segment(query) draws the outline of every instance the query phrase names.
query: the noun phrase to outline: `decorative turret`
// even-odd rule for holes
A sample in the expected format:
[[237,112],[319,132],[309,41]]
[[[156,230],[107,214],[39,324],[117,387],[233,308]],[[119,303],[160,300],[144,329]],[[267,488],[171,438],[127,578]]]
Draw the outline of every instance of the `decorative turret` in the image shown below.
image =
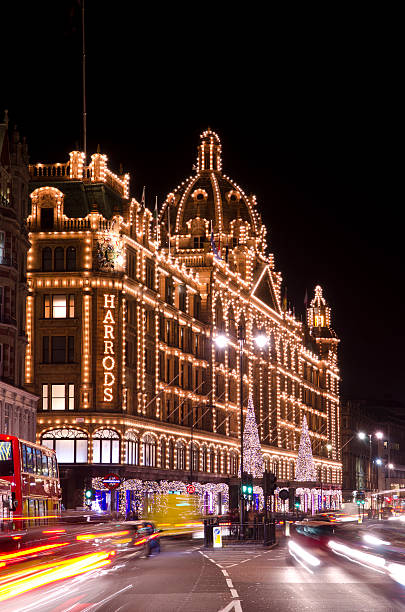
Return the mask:
[[335,360],[338,340],[335,332],[331,326],[331,310],[323,296],[323,290],[318,284],[315,288],[315,295],[307,309],[307,323],[310,335],[314,338],[319,347],[320,354],[324,359],[333,357],[329,351],[332,351]]
[[307,323],[310,328],[317,328],[320,330],[323,328],[330,328],[330,315],[331,309],[327,305],[325,298],[323,296],[323,290],[318,284],[315,288],[315,295],[310,304],[310,306],[307,310]]
[[220,172],[222,168],[221,151],[221,147],[220,140],[217,134],[209,128],[201,134],[201,142],[198,148],[197,168],[197,172],[214,171]]

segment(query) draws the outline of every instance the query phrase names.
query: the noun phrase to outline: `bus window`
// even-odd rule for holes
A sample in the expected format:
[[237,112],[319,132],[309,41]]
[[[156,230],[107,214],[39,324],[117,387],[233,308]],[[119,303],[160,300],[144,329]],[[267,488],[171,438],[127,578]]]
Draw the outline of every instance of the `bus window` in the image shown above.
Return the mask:
[[40,475],[42,474],[42,454],[39,448],[35,448],[35,453],[37,457],[37,466],[36,473]]
[[53,474],[55,478],[58,478],[58,471],[57,462],[55,457],[52,457],[53,469]]
[[22,470],[23,472],[27,472],[28,471],[27,466],[27,451],[26,446],[25,444],[21,444],[21,448],[22,466]]
[[0,476],[12,476],[14,473],[13,457],[12,450],[12,445],[11,441],[0,441]]
[[45,476],[49,476],[48,463],[48,458],[46,454],[44,453],[42,453],[42,474]]
[[32,447],[31,447],[27,445],[26,447],[27,461],[27,472],[32,474],[33,472],[34,474],[34,460],[32,451],[33,451]]

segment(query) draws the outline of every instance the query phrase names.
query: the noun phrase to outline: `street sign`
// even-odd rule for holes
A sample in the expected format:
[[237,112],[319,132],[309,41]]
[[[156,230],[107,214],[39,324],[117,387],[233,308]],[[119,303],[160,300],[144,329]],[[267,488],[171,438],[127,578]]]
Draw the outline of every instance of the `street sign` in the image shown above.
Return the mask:
[[279,498],[284,501],[286,501],[289,497],[289,491],[287,489],[283,489],[279,491]]
[[101,478],[102,483],[105,487],[110,489],[114,489],[120,486],[121,482],[121,480],[120,476],[114,473],[111,473]]
[[214,526],[213,529],[213,547],[216,548],[221,548],[222,546],[222,536],[221,527],[219,526]]
[[188,484],[186,488],[187,492],[187,493],[192,494],[196,493],[195,492],[195,486],[191,484]]

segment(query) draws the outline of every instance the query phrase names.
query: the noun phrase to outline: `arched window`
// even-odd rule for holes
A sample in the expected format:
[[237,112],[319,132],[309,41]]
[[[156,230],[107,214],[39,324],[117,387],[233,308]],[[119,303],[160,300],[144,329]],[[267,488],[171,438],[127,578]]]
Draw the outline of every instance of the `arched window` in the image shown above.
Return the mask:
[[205,447],[204,446],[201,452],[202,470],[203,472],[207,472],[207,448]]
[[231,450],[230,457],[230,475],[235,477],[238,473],[238,456],[236,452],[232,451]]
[[66,253],[66,270],[69,271],[75,271],[76,269],[76,248],[74,247],[68,247]]
[[120,463],[120,439],[119,435],[116,431],[108,429],[100,429],[93,434],[93,463],[118,464]]
[[270,471],[270,461],[269,457],[265,456],[264,459],[264,467],[265,471]]
[[125,462],[129,465],[139,465],[139,441],[137,436],[133,431],[128,431],[125,436],[126,440],[125,444],[126,456]]
[[179,440],[176,444],[176,469],[183,470],[185,469],[185,446],[183,442]]
[[165,469],[166,467],[166,442],[165,438],[162,438],[160,442],[160,464],[161,468]]
[[154,467],[156,466],[156,441],[154,437],[148,434],[143,437],[143,466]]
[[190,458],[192,469],[195,472],[199,471],[199,448],[197,444],[195,443],[194,442],[190,448],[190,452],[191,454]]
[[46,247],[42,249],[42,271],[52,271],[52,252],[51,248],[47,247]]
[[56,247],[54,251],[54,271],[64,271],[65,267],[64,266],[64,249],[61,247]]
[[211,449],[210,454],[210,472],[213,473],[215,472],[216,464],[216,454],[214,449]]
[[174,444],[173,440],[170,440],[169,443],[169,469],[174,469]]
[[56,451],[57,459],[59,463],[87,463],[88,459],[88,437],[87,433],[74,429],[64,428],[62,429],[55,429],[44,433],[41,437],[41,444]]

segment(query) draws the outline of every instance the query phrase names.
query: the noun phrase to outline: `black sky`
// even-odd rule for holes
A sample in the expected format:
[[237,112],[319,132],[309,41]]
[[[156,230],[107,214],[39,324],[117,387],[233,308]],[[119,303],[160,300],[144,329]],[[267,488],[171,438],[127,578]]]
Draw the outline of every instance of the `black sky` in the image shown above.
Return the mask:
[[[400,52],[396,27],[399,15],[364,12],[355,13],[297,12],[291,4],[286,14],[264,13],[258,4],[237,12],[234,5],[203,4],[139,6],[132,3],[86,1],[87,57],[88,150],[93,153],[99,143],[117,171],[120,163],[131,173],[132,194],[139,196],[145,184],[151,208],[155,194],[161,199],[192,171],[199,133],[209,125],[219,133],[223,146],[224,170],[248,192],[255,193],[269,232],[268,241],[297,313],[302,313],[306,287],[310,293],[320,283],[332,308],[333,325],[341,340],[342,391],[345,397],[391,396],[403,401],[403,276],[400,255],[402,244],[402,191],[399,182],[403,156],[397,143],[403,141]],[[81,137],[80,9],[77,2],[16,3],[3,14],[3,58],[0,109],[9,108],[10,119],[28,139],[31,161],[64,161]]]

